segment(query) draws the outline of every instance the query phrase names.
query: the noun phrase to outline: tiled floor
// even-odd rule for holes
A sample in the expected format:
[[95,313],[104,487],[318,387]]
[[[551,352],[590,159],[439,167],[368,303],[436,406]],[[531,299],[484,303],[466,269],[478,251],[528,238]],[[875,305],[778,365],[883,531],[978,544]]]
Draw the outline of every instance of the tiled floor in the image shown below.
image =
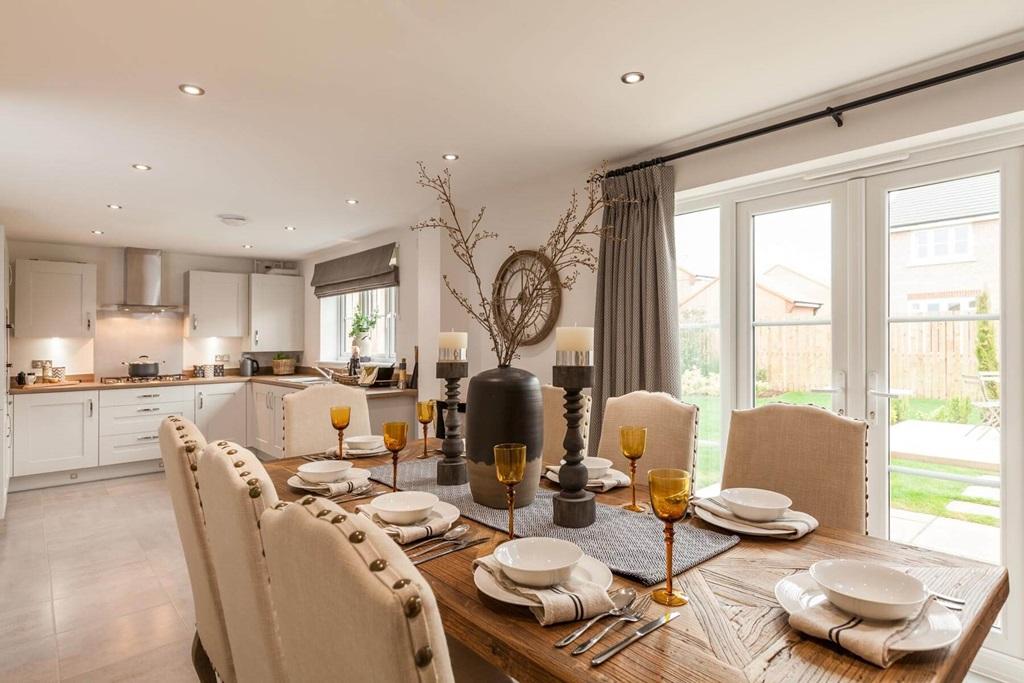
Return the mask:
[[196,681],[189,656],[195,621],[190,588],[170,501],[162,473],[108,481],[11,494],[5,520],[0,521],[0,681]]

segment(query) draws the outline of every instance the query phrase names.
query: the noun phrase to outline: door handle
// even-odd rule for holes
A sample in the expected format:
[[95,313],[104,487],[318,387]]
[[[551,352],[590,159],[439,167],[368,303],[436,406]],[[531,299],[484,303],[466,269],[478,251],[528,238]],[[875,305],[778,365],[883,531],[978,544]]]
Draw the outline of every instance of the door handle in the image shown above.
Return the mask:
[[192,328],[193,330],[197,330],[197,315],[193,313],[192,318]]
[[88,399],[88,417],[93,417],[94,413],[94,403],[92,399]]
[[157,398],[161,395],[157,393],[153,394],[142,394],[137,397],[139,398]]
[[258,329],[254,331],[254,346],[258,346],[259,342],[259,333]]
[[197,408],[200,410],[203,410],[204,400],[204,394],[201,392],[197,393],[198,404]]
[[136,411],[142,413],[146,413],[159,412],[160,408],[156,407],[153,407],[149,408],[140,408]]
[[86,315],[86,328],[91,331],[92,327],[92,317],[90,312],[86,312],[85,317]]
[[906,389],[892,388],[887,391],[870,389],[868,393],[871,395],[882,398],[897,398],[912,395],[913,391]]
[[137,441],[151,441],[158,440],[160,436],[156,435],[152,435],[148,436],[142,436],[137,438]]

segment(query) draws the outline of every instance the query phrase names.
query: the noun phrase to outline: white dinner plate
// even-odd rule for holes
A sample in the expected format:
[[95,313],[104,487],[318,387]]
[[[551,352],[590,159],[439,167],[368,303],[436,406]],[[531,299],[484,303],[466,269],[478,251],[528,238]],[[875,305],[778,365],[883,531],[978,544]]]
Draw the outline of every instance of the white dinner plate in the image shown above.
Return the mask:
[[[504,603],[528,607],[534,604],[520,596],[501,587],[490,573],[481,567],[477,567],[474,573],[474,583],[479,590],[486,595]],[[573,576],[600,585],[606,590],[612,585],[612,572],[605,564],[594,558],[584,555],[573,571]]]
[[[559,475],[557,470],[552,470],[546,469],[544,477],[556,484],[559,484]],[[609,468],[605,476],[613,474],[618,474],[628,479],[628,475],[613,468]],[[588,485],[599,482],[601,480],[589,480],[587,484]],[[628,484],[623,484],[623,486],[628,486]]]
[[715,526],[737,533],[755,536],[783,536],[792,535],[792,530],[784,529],[768,529],[746,524],[740,522],[719,517],[708,511],[696,505],[693,508],[695,515],[704,521]]
[[[461,514],[457,507],[449,503],[442,501],[438,501],[424,520],[419,520],[410,526],[418,526],[436,520],[440,520],[449,525],[458,520]],[[375,514],[377,513],[372,500],[364,505]]]
[[[962,633],[962,626],[958,617],[935,600],[928,604],[926,615],[906,638],[891,648],[895,650],[910,652],[927,651],[942,648],[956,641]],[[781,606],[790,614],[828,601],[821,588],[808,572],[800,572],[780,580],[775,587],[775,596]]]
[[[370,474],[369,470],[353,467],[343,472],[341,478],[333,483],[339,483],[347,481],[353,481],[356,486],[364,484],[369,480]],[[287,481],[288,485],[294,488],[309,491],[315,493],[319,493],[327,491],[327,485],[322,485],[306,483],[296,475],[292,475]]]

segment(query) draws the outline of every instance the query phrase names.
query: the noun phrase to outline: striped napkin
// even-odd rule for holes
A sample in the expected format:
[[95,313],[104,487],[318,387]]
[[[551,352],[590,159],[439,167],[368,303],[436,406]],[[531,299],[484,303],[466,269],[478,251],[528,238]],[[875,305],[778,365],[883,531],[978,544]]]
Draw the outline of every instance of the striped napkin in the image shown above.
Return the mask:
[[693,505],[708,513],[712,517],[729,522],[727,528],[743,533],[743,526],[755,532],[763,530],[780,530],[788,532],[773,537],[791,540],[797,539],[815,530],[818,526],[818,521],[812,516],[806,513],[789,510],[781,518],[768,522],[758,522],[747,520],[737,516],[729,510],[724,501],[718,497],[710,497],[693,500]]
[[[600,492],[604,492],[618,487],[627,486],[631,483],[629,476],[624,473],[614,469],[609,469],[603,477],[589,480],[585,487],[588,490]],[[545,477],[556,484],[559,484],[559,474],[560,466],[550,465],[545,465]]]
[[487,571],[502,588],[533,603],[530,609],[541,625],[545,626],[553,624],[584,619],[611,610],[614,606],[606,590],[594,583],[574,577],[564,584],[548,588],[535,588],[523,586],[514,582],[504,574],[498,562],[492,554],[474,561],[474,567],[478,566]]
[[[368,457],[378,455],[382,455],[391,453],[387,449],[382,446],[380,448],[367,450],[357,449],[350,449],[346,448],[344,455],[344,459]],[[332,447],[325,452],[325,457],[332,459],[337,459],[338,453],[337,447]]]
[[369,487],[371,484],[367,478],[357,478],[328,483],[309,483],[301,482],[297,487],[310,492],[322,495],[333,496],[350,493]]
[[356,510],[382,529],[394,540],[401,545],[407,544],[415,541],[444,534],[450,529],[451,524],[439,516],[431,519],[425,524],[413,525],[397,525],[388,523],[378,516],[370,505],[356,506]]
[[826,601],[815,606],[795,612],[788,618],[791,627],[816,638],[826,639],[881,668],[887,668],[909,652],[892,649],[914,631],[921,621],[927,618],[928,609],[935,598],[930,596],[916,616],[902,621],[869,621],[847,614]]

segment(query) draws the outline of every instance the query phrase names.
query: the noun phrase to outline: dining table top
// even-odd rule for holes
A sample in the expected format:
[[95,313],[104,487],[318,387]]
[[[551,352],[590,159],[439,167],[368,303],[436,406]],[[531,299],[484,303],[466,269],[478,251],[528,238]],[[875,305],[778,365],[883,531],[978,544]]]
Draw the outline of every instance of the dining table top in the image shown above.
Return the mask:
[[[824,526],[796,541],[744,536],[737,545],[673,579],[690,599],[677,618],[598,667],[590,667],[591,653],[573,658],[568,648],[556,649],[553,644],[578,626],[579,621],[542,627],[526,608],[504,604],[478,592],[473,579],[473,560],[491,553],[507,534],[463,517],[475,535],[490,537],[486,543],[424,563],[418,567],[436,595],[446,633],[519,681],[726,681],[960,681],[964,677],[1007,597],[1009,588],[1006,568]],[[878,668],[826,642],[805,636],[788,626],[788,616],[776,600],[773,587],[782,578],[808,569],[815,561],[832,558],[858,559],[901,567],[927,568],[929,589],[963,598],[967,606],[959,614],[964,630],[959,640],[945,649],[906,656],[887,669]],[[265,463],[280,500],[293,501],[310,494],[287,486],[286,480],[303,460],[295,457]],[[596,494],[599,503],[616,505],[628,501],[629,487]],[[354,460],[359,468],[391,463],[390,454]],[[400,465],[422,453],[423,441],[415,441],[400,454]],[[616,575],[612,587],[632,586],[641,594],[651,589]],[[633,628],[621,628],[618,635],[610,634],[595,651],[616,642]],[[655,604],[646,613],[652,619],[668,609]],[[686,524],[714,529],[700,520],[690,519]],[[545,478],[541,486],[558,489]],[[351,511],[359,502],[342,505]],[[430,439],[433,450],[441,440]],[[376,483],[375,491],[388,488]]]

